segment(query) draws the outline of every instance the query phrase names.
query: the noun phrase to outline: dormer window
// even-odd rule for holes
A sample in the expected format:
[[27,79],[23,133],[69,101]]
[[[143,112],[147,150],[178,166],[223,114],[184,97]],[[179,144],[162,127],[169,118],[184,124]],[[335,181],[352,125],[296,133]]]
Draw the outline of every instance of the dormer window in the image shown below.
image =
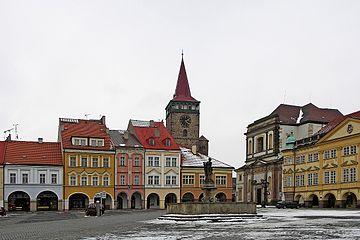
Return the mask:
[[92,146],[103,147],[104,145],[104,139],[92,138],[90,138],[90,146]]
[[89,143],[87,143],[87,138],[73,137],[72,140],[72,145],[79,146],[85,146]]
[[156,145],[155,144],[155,140],[152,138],[149,139],[149,144],[152,146]]
[[165,146],[170,146],[171,144],[171,143],[170,139],[165,139]]

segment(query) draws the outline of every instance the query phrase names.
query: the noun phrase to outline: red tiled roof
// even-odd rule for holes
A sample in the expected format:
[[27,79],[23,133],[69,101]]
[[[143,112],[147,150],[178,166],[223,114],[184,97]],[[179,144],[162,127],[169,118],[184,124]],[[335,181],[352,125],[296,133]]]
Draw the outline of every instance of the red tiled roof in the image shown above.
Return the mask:
[[[170,150],[180,150],[179,146],[177,144],[163,124],[163,122],[153,122],[153,126],[149,121],[149,125],[140,127],[141,126],[133,126],[135,133],[136,136],[145,149]],[[165,146],[165,142],[166,138],[170,140],[170,146]],[[149,139],[154,139],[154,145],[150,145]],[[158,133],[155,132],[158,131]]]
[[337,126],[346,119],[349,118],[356,119],[360,119],[360,111],[356,111],[358,112],[351,113],[347,115],[343,116],[340,116],[336,118],[318,131],[316,134],[325,134],[329,132]]
[[291,105],[281,104],[269,115],[273,115],[277,114],[281,123],[290,124],[313,122],[328,123],[340,116],[343,116],[339,110],[335,109],[318,108],[318,107],[311,103],[303,106],[297,106]]
[[197,101],[196,99],[191,96],[191,93],[188,80],[184,63],[183,59],[182,57],[180,69],[178,77],[177,84],[174,96],[173,95],[173,100],[178,101]]
[[6,164],[13,164],[36,165],[63,165],[62,155],[61,148],[61,144],[56,142],[42,142],[44,143],[25,141],[8,141],[4,144],[6,144],[6,148],[4,162]]
[[0,164],[3,164],[5,153],[5,143],[4,141],[0,141]]
[[[94,120],[72,119],[66,119],[60,118],[59,123],[59,127],[61,138],[62,145],[64,149],[72,149],[95,150],[112,150],[111,144],[111,140],[106,127],[105,122],[105,118],[103,117],[99,120]],[[72,137],[97,138],[104,139],[104,147],[88,146],[78,146],[72,145]]]

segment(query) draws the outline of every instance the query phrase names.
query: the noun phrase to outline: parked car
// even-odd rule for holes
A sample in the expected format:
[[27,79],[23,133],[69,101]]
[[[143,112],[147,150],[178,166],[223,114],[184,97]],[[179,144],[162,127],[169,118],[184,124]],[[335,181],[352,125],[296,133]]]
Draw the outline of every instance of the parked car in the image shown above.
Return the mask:
[[278,209],[283,208],[281,209],[288,208],[299,208],[299,204],[296,202],[278,201],[280,202],[277,202],[276,206]]
[[[92,203],[86,208],[85,212],[86,216],[96,216],[97,214],[96,209],[96,205],[95,203]],[[104,205],[102,204],[100,204],[101,211],[101,215],[103,215],[105,211]]]
[[6,211],[3,206],[2,208],[1,206],[0,211],[0,216],[6,216]]

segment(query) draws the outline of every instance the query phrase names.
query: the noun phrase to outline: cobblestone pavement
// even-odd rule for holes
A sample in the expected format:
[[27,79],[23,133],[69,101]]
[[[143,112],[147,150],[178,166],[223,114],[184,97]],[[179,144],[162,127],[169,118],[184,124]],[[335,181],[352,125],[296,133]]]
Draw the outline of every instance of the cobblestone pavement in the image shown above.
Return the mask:
[[206,221],[190,222],[181,222],[157,220],[158,217],[166,213],[161,210],[132,210],[107,211],[103,217],[84,217],[84,212],[69,212],[65,213],[49,212],[11,214],[7,217],[0,217],[0,239],[20,239],[24,240],[41,239],[76,239],[87,240],[148,239],[258,239],[328,239],[360,239],[360,210],[344,210],[284,209],[267,208],[257,210],[264,217],[253,219],[244,219],[239,222],[210,222]]
[[113,211],[106,211],[105,215],[98,217],[85,217],[83,212],[78,211],[64,212],[48,212],[26,213],[18,213],[16,214],[10,213],[5,217],[0,217],[0,239],[4,240],[7,239],[20,239],[24,240],[41,239],[82,239],[85,237],[91,237],[104,235],[115,231],[118,233],[124,230],[129,231],[138,224],[136,223],[146,220],[154,219],[166,213],[162,210],[115,210]]

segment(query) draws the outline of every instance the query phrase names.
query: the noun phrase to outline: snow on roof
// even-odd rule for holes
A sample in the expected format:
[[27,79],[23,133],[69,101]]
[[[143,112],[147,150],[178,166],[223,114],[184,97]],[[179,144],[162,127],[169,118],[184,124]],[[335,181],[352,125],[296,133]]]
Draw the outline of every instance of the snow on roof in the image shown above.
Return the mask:
[[[186,148],[180,147],[181,151],[181,154],[183,158],[182,165],[184,167],[202,167],[204,166],[203,163],[208,161],[209,157],[205,155],[199,153],[195,154],[193,154],[191,150]],[[217,168],[235,168],[231,166],[216,159],[212,158],[212,167]]]
[[150,121],[136,120],[130,120],[132,125],[135,127],[150,127]]

